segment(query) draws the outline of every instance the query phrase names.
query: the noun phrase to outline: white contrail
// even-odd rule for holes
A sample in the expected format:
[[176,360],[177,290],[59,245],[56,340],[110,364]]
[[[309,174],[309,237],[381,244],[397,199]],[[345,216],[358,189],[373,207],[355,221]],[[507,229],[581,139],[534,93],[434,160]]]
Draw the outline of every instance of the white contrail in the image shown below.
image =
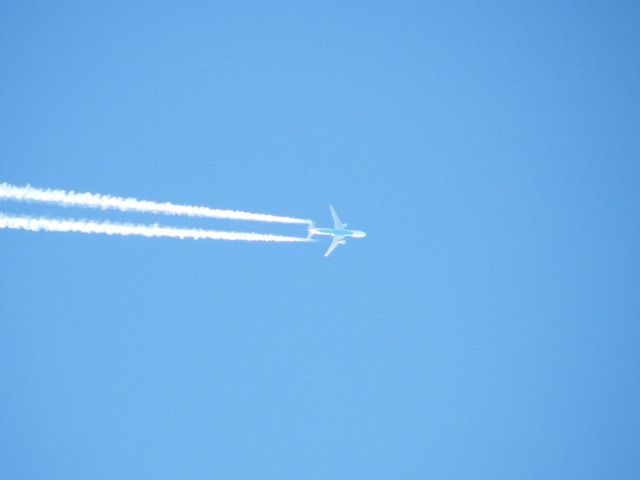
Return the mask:
[[179,205],[166,202],[162,203],[121,197],[88,193],[79,193],[71,191],[35,188],[30,186],[20,187],[1,182],[0,187],[0,200],[7,200],[56,204],[68,207],[80,207],[102,209],[113,209],[123,211],[131,211],[193,217],[205,217],[209,218],[243,220],[293,224],[309,224],[310,220],[289,217],[221,209],[215,209],[199,206]]
[[308,242],[305,238],[245,232],[237,232],[193,229],[175,228],[156,225],[140,225],[67,219],[49,219],[40,217],[14,216],[0,213],[0,229],[15,229],[33,231],[66,232],[74,232],[90,234],[100,234],[130,236],[159,237],[166,237],[184,239],[202,239],[236,241],[281,242]]

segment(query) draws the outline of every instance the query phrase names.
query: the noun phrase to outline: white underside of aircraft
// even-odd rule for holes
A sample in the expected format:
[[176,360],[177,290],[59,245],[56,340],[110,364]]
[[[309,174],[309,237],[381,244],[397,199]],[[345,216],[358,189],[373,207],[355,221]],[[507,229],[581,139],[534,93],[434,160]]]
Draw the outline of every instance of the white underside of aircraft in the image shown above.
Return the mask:
[[363,238],[367,235],[363,231],[347,229],[347,224],[342,222],[331,205],[329,207],[332,216],[334,227],[332,228],[318,228],[311,224],[308,229],[308,234],[307,238],[311,238],[316,235],[323,236],[329,236],[333,237],[332,241],[328,249],[324,255],[326,257],[330,255],[337,246],[345,244],[348,237],[357,238]]

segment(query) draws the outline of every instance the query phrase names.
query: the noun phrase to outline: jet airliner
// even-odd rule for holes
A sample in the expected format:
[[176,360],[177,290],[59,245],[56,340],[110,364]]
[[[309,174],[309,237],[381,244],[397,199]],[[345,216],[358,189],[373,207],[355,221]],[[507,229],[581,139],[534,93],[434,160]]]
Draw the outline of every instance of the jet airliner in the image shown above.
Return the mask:
[[366,236],[366,232],[355,230],[351,230],[347,229],[347,225],[340,220],[333,207],[329,204],[329,208],[333,219],[334,228],[316,228],[313,223],[309,225],[307,238],[311,238],[315,235],[328,236],[332,236],[333,238],[331,243],[324,255],[326,257],[330,255],[337,246],[345,244],[347,237],[362,238]]

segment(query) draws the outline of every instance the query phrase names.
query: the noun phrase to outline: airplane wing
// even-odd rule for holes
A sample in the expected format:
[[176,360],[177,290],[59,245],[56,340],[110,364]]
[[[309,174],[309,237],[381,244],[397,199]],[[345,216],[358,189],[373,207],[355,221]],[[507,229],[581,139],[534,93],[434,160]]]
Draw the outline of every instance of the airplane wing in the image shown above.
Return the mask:
[[333,207],[334,206],[329,205],[330,210],[333,220],[334,225],[334,229],[339,230],[343,230],[346,228],[346,224],[343,224],[343,223],[339,218]]
[[334,237],[327,251],[325,252],[324,257],[328,257],[338,245],[341,245],[345,243],[344,237],[340,237],[336,236],[337,237]]

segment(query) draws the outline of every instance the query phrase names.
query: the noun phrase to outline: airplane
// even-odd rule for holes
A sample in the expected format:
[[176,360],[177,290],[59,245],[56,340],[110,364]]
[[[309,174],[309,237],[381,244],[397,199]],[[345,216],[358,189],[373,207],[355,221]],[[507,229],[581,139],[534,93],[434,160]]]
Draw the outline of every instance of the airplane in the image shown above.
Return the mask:
[[333,207],[329,204],[329,208],[333,219],[334,228],[316,228],[312,222],[308,228],[308,239],[312,238],[314,235],[329,236],[333,237],[332,241],[327,251],[325,252],[324,257],[328,257],[338,245],[342,245],[346,243],[346,237],[361,238],[366,236],[366,232],[355,230],[351,230],[347,229],[347,225],[340,220]]

